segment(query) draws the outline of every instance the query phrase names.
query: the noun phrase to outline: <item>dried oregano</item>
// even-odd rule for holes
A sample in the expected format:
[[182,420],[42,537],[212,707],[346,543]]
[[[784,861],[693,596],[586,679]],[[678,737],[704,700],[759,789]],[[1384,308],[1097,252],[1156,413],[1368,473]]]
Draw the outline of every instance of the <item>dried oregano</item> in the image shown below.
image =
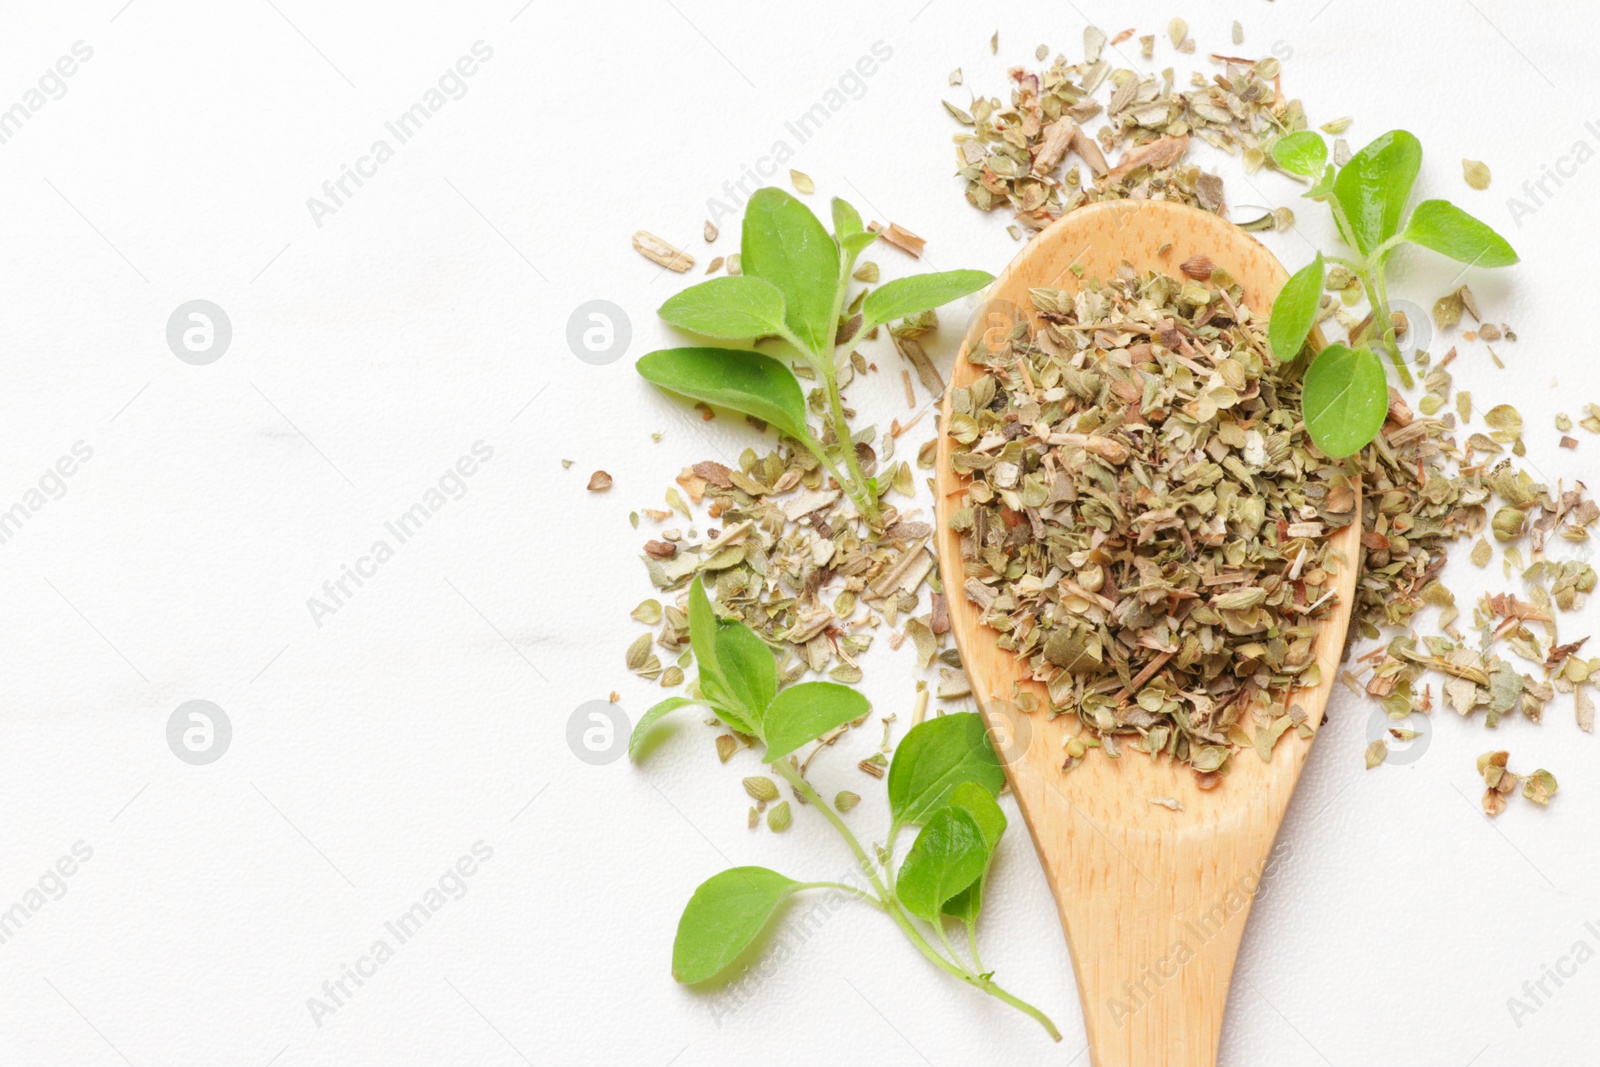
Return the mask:
[[[1267,162],[1266,147],[1277,134],[1306,127],[1300,101],[1286,99],[1278,89],[1279,62],[1270,56],[1256,61],[1214,55],[1223,69],[1214,75],[1191,74],[1188,90],[1176,86],[1172,69],[1158,74],[1117,67],[1102,54],[1103,32],[1090,28],[1083,62],[1072,63],[1060,56],[1044,71],[1013,70],[1010,105],[995,97],[976,97],[963,109],[946,102],[946,110],[970,131],[957,134],[957,161],[969,201],[986,212],[1006,204],[1015,214],[1014,237],[1036,231],[1083,203],[1125,198],[1178,200],[1225,216],[1226,203],[1220,178],[1184,161],[1192,140],[1200,140],[1242,158],[1247,170],[1256,171]],[[1291,211],[1269,213],[1245,225],[1252,229],[1282,228],[1292,223]],[[1181,18],[1169,28],[1181,52],[1195,49]],[[1152,55],[1154,37],[1141,37],[1144,55]],[[1091,118],[1105,120],[1095,135],[1087,128]]]
[[1042,321],[1039,333],[967,355],[986,372],[952,397],[953,469],[972,477],[952,524],[961,534],[964,593],[1047,688],[1051,713],[1074,713],[1093,741],[1115,756],[1126,742],[1188,762],[1208,786],[1236,748],[1252,747],[1264,758],[1290,728],[1308,734],[1304,710],[1286,699],[1291,685],[1315,686],[1321,678],[1312,651],[1318,621],[1329,614],[1335,594],[1326,537],[1353,518],[1356,491],[1345,468],[1313,451],[1300,420],[1298,370],[1271,362],[1262,330],[1238,290],[1125,269],[1107,283],[1090,279],[1079,294],[1036,289],[1031,296]]
[[1547,805],[1559,788],[1556,778],[1547,770],[1539,769],[1527,776],[1520,776],[1507,769],[1508,753],[1502,750],[1484,753],[1477,759],[1477,769],[1486,786],[1482,799],[1483,811],[1490,816],[1496,816],[1505,810],[1506,802],[1505,797],[1521,785],[1521,796],[1541,805]]

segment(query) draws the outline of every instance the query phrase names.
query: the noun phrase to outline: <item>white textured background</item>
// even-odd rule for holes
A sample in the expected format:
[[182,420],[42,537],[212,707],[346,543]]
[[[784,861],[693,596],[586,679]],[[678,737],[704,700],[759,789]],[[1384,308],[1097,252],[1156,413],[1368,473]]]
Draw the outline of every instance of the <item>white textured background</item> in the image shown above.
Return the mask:
[[[1452,369],[1479,402],[1514,401],[1528,418],[1529,465],[1551,480],[1592,474],[1600,438],[1557,452],[1552,414],[1600,399],[1589,312],[1600,163],[1584,162],[1519,225],[1505,199],[1581,142],[1600,149],[1593,53],[1600,17],[1589,5],[1356,0],[1151,4],[894,2],[783,5],[684,0],[619,4],[100,0],[8,7],[0,24],[0,110],[17,102],[79,40],[94,54],[0,149],[0,511],[20,501],[79,440],[94,454],[0,549],[0,910],[52,889],[0,947],[0,1064],[417,1064],[1086,1063],[1075,992],[1051,903],[1024,834],[1008,838],[982,935],[1001,982],[1054,1015],[1067,1039],[1052,1047],[1032,1023],[933,972],[879,915],[848,907],[821,927],[744,1003],[678,988],[667,969],[677,912],[697,882],[729,863],[762,863],[811,879],[842,873],[845,853],[804,808],[788,835],[748,834],[739,780],[754,758],[717,766],[707,732],[688,716],[645,769],[580,762],[565,741],[572,710],[615,689],[634,718],[659,694],[622,669],[631,607],[650,592],[626,513],[659,502],[679,467],[753,443],[734,419],[704,425],[636,379],[631,359],[668,339],[652,310],[681,283],[630,251],[629,233],[647,227],[707,260],[735,249],[732,219],[714,250],[699,240],[706,199],[785,138],[820,188],[929,237],[927,264],[1000,269],[1016,249],[1002,227],[961,200],[941,96],[1006,92],[1002,74],[1044,42],[1078,56],[1084,23],[1159,33],[1174,12],[1189,18],[1200,53],[1157,60],[1202,68],[1241,17],[1247,54],[1275,53],[1315,123],[1352,114],[1352,144],[1405,124],[1428,149],[1420,191],[1455,198],[1510,236],[1525,265],[1470,281],[1487,313],[1519,331],[1502,372],[1470,345]],[[1282,837],[1290,849],[1255,907],[1228,1012],[1224,1064],[1595,1064],[1600,963],[1590,961],[1518,1026],[1506,1001],[1581,942],[1600,948],[1600,758],[1560,697],[1541,726],[1512,720],[1494,736],[1441,710],[1422,758],[1366,773],[1360,760],[1372,707],[1339,689]],[[494,53],[429,123],[319,228],[305,204],[479,40]],[[305,604],[480,440],[494,453],[425,527],[319,628]],[[493,853],[427,925],[319,1027],[306,1006],[478,842]],[[1548,812],[1519,801],[1493,825],[1476,811],[1475,755],[1506,745],[1517,768],[1550,767],[1563,789]],[[1328,230],[1285,180],[1226,171],[1236,219],[1287,202],[1301,215],[1297,233],[1267,237],[1293,267]],[[232,347],[209,367],[180,363],[164,340],[172,309],[196,297],[217,302],[233,321]],[[592,367],[566,348],[567,316],[588,299],[615,301],[634,324],[627,359]],[[191,767],[167,749],[167,717],[190,698],[225,708],[235,735],[220,761]],[[784,130],[880,40],[893,54],[803,146]],[[869,833],[884,805],[843,749],[812,766],[819,787],[866,794],[851,821]],[[867,688],[881,711],[910,707],[911,659],[883,648],[869,656]],[[1431,304],[1454,269],[1405,258],[1398,292]],[[905,415],[896,373],[853,393],[866,419]],[[1461,156],[1487,160],[1495,184],[1475,194],[1460,179]],[[1463,563],[1450,573],[1465,606],[1486,578]],[[93,855],[59,884],[47,874],[76,844]],[[582,491],[595,467],[616,475],[608,495]],[[893,249],[874,250],[889,275],[910,265]]]

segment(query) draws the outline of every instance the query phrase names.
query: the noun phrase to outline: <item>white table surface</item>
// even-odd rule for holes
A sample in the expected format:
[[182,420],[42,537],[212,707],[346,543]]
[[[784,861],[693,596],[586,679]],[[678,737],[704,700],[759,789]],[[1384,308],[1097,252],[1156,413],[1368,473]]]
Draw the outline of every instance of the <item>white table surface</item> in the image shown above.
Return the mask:
[[[671,340],[653,309],[682,283],[631,251],[629,234],[644,227],[707,259],[736,249],[733,218],[712,250],[699,237],[708,199],[783,141],[819,188],[928,237],[927,264],[1001,269],[1016,249],[1003,224],[963,202],[941,99],[1007,92],[1003,72],[1043,43],[1078,54],[1084,22],[1160,33],[1174,12],[1189,18],[1202,69],[1241,17],[1249,54],[1273,52],[1316,123],[1352,114],[1352,144],[1403,124],[1427,147],[1420,192],[1454,198],[1511,238],[1525,265],[1468,278],[1487,314],[1517,329],[1501,372],[1470,344],[1455,364],[1458,385],[1527,417],[1530,467],[1551,479],[1593,476],[1600,438],[1560,452],[1551,418],[1600,397],[1588,308],[1600,165],[1587,160],[1517,220],[1507,199],[1582,142],[1600,150],[1593,53],[1600,17],[1589,5],[1353,0],[969,5],[946,0],[772,6],[703,0],[619,4],[98,1],[8,8],[0,25],[0,110],[18,102],[80,40],[93,52],[0,148],[0,511],[24,501],[62,456],[93,450],[0,548],[5,655],[0,658],[0,911],[45,891],[0,948],[0,1062],[8,1064],[418,1064],[1087,1063],[1071,969],[1047,891],[1024,833],[1004,843],[981,937],[1000,981],[1054,1015],[1066,1039],[1053,1047],[1032,1023],[930,969],[878,914],[840,909],[741,1003],[676,986],[667,965],[679,909],[700,880],[734,862],[832,878],[846,859],[813,812],[783,836],[746,832],[740,779],[755,757],[715,764],[708,731],[687,719],[645,767],[580,762],[565,741],[573,709],[615,690],[634,719],[660,694],[622,668],[632,606],[650,593],[628,511],[655,505],[685,463],[737,455],[755,436],[731,418],[705,424],[636,378],[632,358]],[[1252,914],[1227,1016],[1222,1062],[1237,1065],[1597,1063],[1600,759],[1560,696],[1539,726],[1515,718],[1493,734],[1440,709],[1421,757],[1367,773],[1360,758],[1374,706],[1338,689],[1280,841],[1287,849]],[[415,135],[319,221],[306,205],[481,40],[491,54]],[[307,606],[479,442],[493,455],[330,615]],[[1478,814],[1474,757],[1493,746],[1557,773],[1563,788],[1548,812],[1519,801],[1493,824]],[[1292,204],[1301,226],[1265,239],[1294,266],[1329,229],[1283,178],[1225,170],[1237,219],[1257,205]],[[633,323],[627,359],[590,366],[566,347],[568,315],[596,298],[619,304]],[[193,298],[223,307],[234,330],[228,351],[205,367],[174,358],[166,320]],[[167,747],[168,717],[196,698],[225,709],[232,743],[215,763],[190,766]],[[876,742],[866,730],[812,766],[821,789],[859,788],[858,827],[882,819],[883,797],[853,766]],[[891,54],[804,144],[785,129],[878,43]],[[865,688],[879,709],[909,711],[914,665],[884,645],[869,654]],[[415,936],[400,945],[386,928],[475,849],[488,854]],[[1506,1002],[1585,942],[1585,962],[1532,1013],[1515,1019]],[[1398,292],[1429,305],[1456,272],[1449,264],[1406,256]],[[897,373],[851,392],[866,419],[904,413]],[[1463,604],[1509,584],[1462,561],[1448,572]],[[370,975],[330,1014],[307,1004],[358,962]],[[1460,179],[1463,155],[1488,161],[1495,184],[1474,193]],[[610,493],[583,491],[595,468],[616,476]],[[943,367],[953,358],[953,328],[930,346]],[[394,951],[381,965],[361,963],[382,938]],[[886,277],[911,264],[881,249]]]

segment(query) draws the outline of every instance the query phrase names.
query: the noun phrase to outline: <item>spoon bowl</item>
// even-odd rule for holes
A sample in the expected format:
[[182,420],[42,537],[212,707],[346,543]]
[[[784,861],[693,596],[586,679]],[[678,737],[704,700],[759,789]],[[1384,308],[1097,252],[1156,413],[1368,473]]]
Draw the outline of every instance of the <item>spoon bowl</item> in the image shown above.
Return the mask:
[[[1190,768],[1130,750],[1115,760],[1094,749],[1070,774],[1062,770],[1068,715],[1022,714],[1012,699],[1020,691],[1045,694],[1022,659],[996,645],[996,633],[981,624],[978,607],[964,597],[960,536],[948,522],[961,503],[966,478],[952,469],[950,440],[951,394],[947,391],[941,417],[936,474],[937,546],[955,641],[1054,895],[1075,969],[1093,1067],[1214,1067],[1229,984],[1248,911],[1270,861],[1271,848],[1311,743],[1288,730],[1266,763],[1250,751],[1236,752],[1219,786],[1202,792]],[[1077,291],[1081,279],[1108,278],[1121,264],[1180,277],[1179,265],[1199,254],[1232,274],[1257,319],[1264,319],[1288,274],[1272,254],[1248,234],[1214,214],[1167,201],[1113,201],[1078,208],[1038,235],[992,285],[988,303],[969,329],[950,384],[966,387],[983,371],[965,358],[974,347],[1004,336],[1022,316],[1033,316],[1029,290],[1042,287]],[[1344,645],[1360,561],[1360,494],[1351,524],[1329,535],[1329,569],[1336,568],[1337,606],[1319,625],[1312,653],[1320,667],[1320,685],[1293,692],[1313,732],[1321,721]]]

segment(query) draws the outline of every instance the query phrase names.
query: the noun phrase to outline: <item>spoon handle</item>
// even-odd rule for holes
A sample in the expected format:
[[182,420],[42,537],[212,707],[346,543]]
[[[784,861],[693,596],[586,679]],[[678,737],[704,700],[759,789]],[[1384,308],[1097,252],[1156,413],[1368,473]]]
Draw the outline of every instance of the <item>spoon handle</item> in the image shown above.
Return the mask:
[[[1012,779],[1025,812],[1054,895],[1073,960],[1093,1067],[1214,1067],[1230,981],[1250,905],[1267,872],[1281,808],[1272,797],[1252,814],[1237,808],[1217,809],[1213,818],[1165,832],[1152,831],[1146,819],[1120,817],[1144,812],[1119,812],[1101,796],[1074,796],[1070,776],[1053,783],[1033,777],[1026,766],[1012,765]],[[1148,798],[1125,794],[1125,803],[1149,805]],[[1292,776],[1278,778],[1292,788]]]

